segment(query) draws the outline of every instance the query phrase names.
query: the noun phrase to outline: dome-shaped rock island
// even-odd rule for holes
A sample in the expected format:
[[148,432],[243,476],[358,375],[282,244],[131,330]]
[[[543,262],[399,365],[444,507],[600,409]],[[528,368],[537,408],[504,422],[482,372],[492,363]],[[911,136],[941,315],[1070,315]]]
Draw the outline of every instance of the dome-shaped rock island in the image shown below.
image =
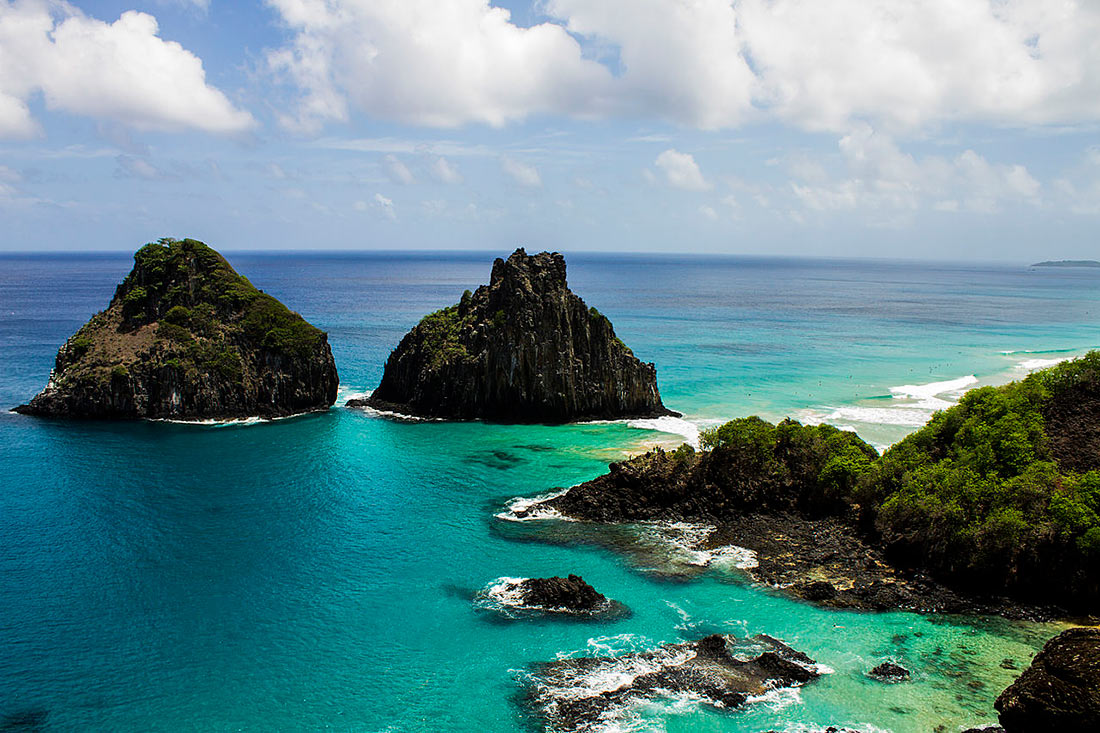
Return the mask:
[[195,240],[162,239],[135,252],[133,269],[117,289],[107,309],[95,315],[60,348],[46,388],[29,402],[14,411],[34,415],[82,418],[117,418],[228,419],[257,416],[276,417],[327,408],[335,402],[339,379],[326,334],[239,275],[218,252]]
[[464,294],[459,303],[426,316],[402,340],[387,360],[381,383],[368,399],[349,400],[348,407],[362,406],[419,417],[515,423],[560,423],[578,420],[679,415],[664,407],[658,390],[655,365],[641,362],[616,335],[610,321],[567,287],[565,261],[561,254],[544,252],[529,256],[521,247],[506,259],[495,259],[489,284]]

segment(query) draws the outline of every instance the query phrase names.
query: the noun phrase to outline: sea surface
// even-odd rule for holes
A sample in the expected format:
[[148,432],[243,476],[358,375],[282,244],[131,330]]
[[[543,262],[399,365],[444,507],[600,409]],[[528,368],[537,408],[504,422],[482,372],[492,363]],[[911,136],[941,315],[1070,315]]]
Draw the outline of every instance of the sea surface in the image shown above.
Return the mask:
[[[656,362],[663,399],[685,419],[537,426],[397,422],[343,407],[280,421],[209,425],[53,421],[0,413],[0,730],[87,731],[537,731],[525,699],[536,663],[566,656],[619,654],[714,633],[771,634],[812,656],[832,672],[797,691],[770,694],[741,711],[718,711],[675,697],[618,711],[601,729],[670,731],[805,731],[836,724],[867,731],[952,731],[994,720],[993,700],[1059,626],[979,618],[830,611],[794,601],[744,578],[745,553],[703,553],[696,547],[706,528],[685,525],[608,528],[556,520],[510,521],[513,502],[597,476],[612,461],[651,445],[697,440],[698,430],[743,415],[823,421],[854,429],[879,448],[892,444],[973,385],[1000,383],[1100,345],[1100,271],[905,262],[568,254],[570,287],[612,319],[619,336],[644,360]],[[375,387],[389,351],[419,318],[488,279],[490,253],[229,254],[238,271],[328,332],[342,380],[340,401]],[[129,255],[0,256],[0,406],[26,401],[44,385],[58,346],[108,300],[130,266]],[[572,573],[633,609],[632,617],[605,623],[510,620],[477,594],[499,579]],[[866,673],[888,658],[914,671],[912,682],[887,686]],[[616,686],[615,677],[579,681],[597,690]]]

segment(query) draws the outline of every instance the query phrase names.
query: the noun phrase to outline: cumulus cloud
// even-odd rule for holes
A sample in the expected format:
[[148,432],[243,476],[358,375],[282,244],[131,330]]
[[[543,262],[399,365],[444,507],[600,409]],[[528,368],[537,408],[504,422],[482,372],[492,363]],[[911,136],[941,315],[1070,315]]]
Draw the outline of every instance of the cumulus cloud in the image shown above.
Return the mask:
[[796,179],[791,185],[792,192],[808,208],[821,211],[846,209],[915,210],[926,205],[940,211],[965,211],[989,213],[999,210],[1006,203],[1034,205],[1040,203],[1041,185],[1024,166],[1016,164],[993,164],[973,150],[966,150],[954,157],[930,156],[919,159],[902,151],[891,137],[862,124],[840,140],[839,147],[846,169],[846,177],[831,179],[819,168],[797,161],[792,170]]
[[485,0],[309,0],[268,0],[295,34],[291,45],[268,53],[269,66],[303,91],[296,114],[286,116],[283,123],[306,130],[315,129],[325,120],[346,120],[348,98],[370,116],[441,128],[476,121],[495,126],[541,113],[571,113],[588,106],[612,75],[598,62],[583,59],[580,44],[559,24],[545,23],[524,29],[512,23],[508,10],[492,6]]
[[392,220],[396,220],[397,216],[394,203],[391,198],[386,197],[379,193],[375,193],[374,199],[376,206],[381,209],[385,216]]
[[702,191],[711,189],[711,185],[703,176],[698,165],[691,154],[682,153],[674,149],[668,149],[658,155],[654,164],[665,174],[666,181],[674,187],[692,191]]
[[514,180],[522,186],[529,188],[536,188],[542,185],[541,178],[537,169],[533,166],[526,164],[504,155],[501,159],[502,170]]
[[141,130],[172,130],[195,129],[215,133],[235,133],[252,127],[256,123],[249,113],[235,107],[222,92],[206,83],[202,61],[179,44],[159,38],[155,17],[136,11],[126,11],[112,24],[89,17],[67,4],[42,0],[0,0],[0,137],[28,137],[39,131],[26,103],[31,96],[40,92],[48,108],[101,119],[113,120]]
[[388,177],[395,183],[402,185],[408,185],[415,182],[415,177],[405,164],[395,156],[391,154],[385,156],[383,160],[383,166]]
[[289,45],[269,52],[268,64],[301,90],[298,109],[284,120],[295,127],[315,128],[326,121],[348,119],[349,102],[369,116],[429,126],[452,126],[470,122],[499,125],[542,113],[587,118],[650,116],[702,129],[726,128],[757,120],[778,119],[803,128],[844,132],[860,119],[896,132],[948,121],[1022,125],[1100,121],[1100,13],[1100,3],[1035,0],[552,0],[541,6],[551,20],[526,29],[513,24],[508,11],[481,0],[268,0],[294,34]]
[[457,168],[444,157],[440,156],[433,161],[430,166],[430,170],[431,174],[437,181],[448,184],[454,184],[461,183],[463,179]]

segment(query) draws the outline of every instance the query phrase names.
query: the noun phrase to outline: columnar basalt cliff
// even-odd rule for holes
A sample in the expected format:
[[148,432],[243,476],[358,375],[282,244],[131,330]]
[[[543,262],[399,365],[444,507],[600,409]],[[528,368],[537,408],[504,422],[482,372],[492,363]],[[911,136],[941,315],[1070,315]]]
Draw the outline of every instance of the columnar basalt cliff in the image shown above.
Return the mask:
[[558,423],[582,419],[649,417],[675,414],[663,406],[658,390],[655,366],[640,361],[616,336],[609,320],[568,289],[565,264],[562,254],[544,252],[531,256],[519,248],[506,260],[495,260],[489,285],[465,293],[458,304],[428,315],[404,337],[388,359],[380,385],[367,400],[350,400],[348,406],[363,406],[415,416],[514,423]]
[[199,241],[163,239],[136,252],[132,271],[117,288],[109,307],[94,316],[60,348],[46,389],[14,411],[35,415],[84,418],[129,418],[218,419],[256,416],[275,417],[326,408],[334,403],[339,379],[326,334],[239,275],[220,254]]

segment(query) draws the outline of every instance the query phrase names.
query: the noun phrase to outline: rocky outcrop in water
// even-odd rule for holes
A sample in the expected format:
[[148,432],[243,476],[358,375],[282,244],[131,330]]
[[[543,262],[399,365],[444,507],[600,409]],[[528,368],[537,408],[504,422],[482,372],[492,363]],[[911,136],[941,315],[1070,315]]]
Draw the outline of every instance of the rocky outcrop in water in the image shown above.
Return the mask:
[[524,604],[543,608],[576,611],[592,611],[608,604],[608,599],[580,577],[571,573],[568,577],[530,578],[522,581],[521,586]]
[[496,612],[509,619],[519,619],[543,616],[569,616],[590,620],[606,620],[627,618],[632,614],[624,604],[606,597],[577,575],[571,574],[567,577],[533,578],[500,578],[475,596],[475,607]]
[[638,702],[678,695],[688,695],[721,709],[734,709],[750,703],[753,698],[779,688],[800,686],[819,677],[815,663],[807,656],[768,636],[758,635],[748,640],[715,634],[696,641],[666,645],[655,651],[597,658],[569,658],[543,664],[535,670],[530,702],[544,721],[547,730],[557,733],[587,730],[596,723],[607,726],[614,723],[616,715]]
[[1057,731],[1061,733],[1086,733],[1100,730],[1100,628],[1074,628],[1063,632],[1047,643],[1026,671],[999,696],[995,704],[1001,725],[1007,733],[1032,733],[1038,731]]
[[464,294],[458,304],[428,315],[402,339],[387,361],[381,383],[368,399],[348,401],[348,407],[363,406],[405,415],[464,420],[477,419],[509,423],[559,423],[577,420],[676,415],[664,407],[658,391],[655,366],[640,361],[616,336],[609,320],[568,289],[563,255],[544,252],[531,256],[519,248],[507,259],[495,260],[489,284]]
[[910,671],[893,662],[883,662],[871,670],[871,676],[884,681],[891,682],[898,682],[910,679]]
[[165,239],[142,248],[134,255],[134,268],[117,289],[107,309],[95,315],[60,348],[46,389],[14,411],[35,415],[78,418],[139,418],[216,419],[282,416],[326,408],[334,404],[339,380],[326,334],[239,275],[220,254],[199,241]]

